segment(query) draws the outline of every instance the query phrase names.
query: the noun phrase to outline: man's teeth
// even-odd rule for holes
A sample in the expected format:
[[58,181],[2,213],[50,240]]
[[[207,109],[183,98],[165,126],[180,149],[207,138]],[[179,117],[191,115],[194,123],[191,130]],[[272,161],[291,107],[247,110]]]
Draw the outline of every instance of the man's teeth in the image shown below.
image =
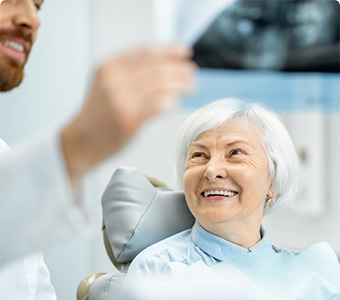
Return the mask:
[[237,194],[237,192],[230,191],[218,190],[208,190],[203,193],[204,197],[215,196],[222,196],[231,197]]
[[8,47],[10,47],[17,51],[22,52],[24,52],[24,46],[20,44],[13,41],[3,41],[5,42],[0,42],[3,44]]

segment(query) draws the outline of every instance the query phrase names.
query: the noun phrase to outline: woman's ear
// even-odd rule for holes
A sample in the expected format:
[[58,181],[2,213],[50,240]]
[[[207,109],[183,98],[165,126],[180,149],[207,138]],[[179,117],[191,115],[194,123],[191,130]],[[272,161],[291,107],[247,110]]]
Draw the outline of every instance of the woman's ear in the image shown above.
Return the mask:
[[271,184],[268,190],[267,194],[269,198],[273,198],[277,195],[276,194],[273,190],[273,185]]

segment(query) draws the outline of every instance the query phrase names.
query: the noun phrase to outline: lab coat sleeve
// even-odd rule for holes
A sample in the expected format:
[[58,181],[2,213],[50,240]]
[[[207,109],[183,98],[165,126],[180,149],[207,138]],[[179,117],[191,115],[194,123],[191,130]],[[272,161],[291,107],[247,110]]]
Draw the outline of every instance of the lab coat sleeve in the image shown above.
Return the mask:
[[0,155],[0,265],[14,258],[23,256],[38,250],[44,250],[63,243],[86,233],[90,227],[90,221],[84,204],[81,199],[80,193],[73,192],[70,186],[64,160],[61,151],[59,135],[55,134],[42,138],[10,152]]

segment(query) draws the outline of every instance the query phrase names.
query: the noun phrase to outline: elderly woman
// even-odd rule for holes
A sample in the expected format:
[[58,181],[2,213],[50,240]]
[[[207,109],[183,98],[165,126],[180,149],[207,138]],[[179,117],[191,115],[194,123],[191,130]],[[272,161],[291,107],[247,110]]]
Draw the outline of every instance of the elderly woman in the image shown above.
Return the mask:
[[[241,270],[242,276],[248,272],[245,267],[254,263],[247,258],[260,262],[255,269],[260,269],[266,265],[272,265],[280,273],[272,276],[289,276],[293,273],[299,286],[304,277],[313,278],[310,285],[312,290],[295,291],[289,292],[289,284],[279,292],[289,297],[281,299],[340,299],[340,274],[338,262],[334,253],[327,245],[323,244],[309,251],[307,257],[301,253],[280,248],[270,242],[265,230],[261,226],[263,215],[272,211],[275,207],[293,201],[298,185],[299,170],[298,158],[290,137],[275,113],[257,104],[234,99],[223,99],[209,104],[194,112],[183,125],[180,131],[176,146],[175,174],[179,185],[184,188],[187,205],[197,221],[192,229],[174,235],[146,249],[135,258],[130,267],[127,278],[141,278],[148,274],[157,275],[168,274],[182,264],[180,270],[184,271],[183,266],[192,266],[198,263],[210,268],[221,263],[227,263]],[[333,274],[329,276],[315,266],[312,273],[306,270],[296,266],[295,256],[310,261],[309,253],[317,251],[316,257],[331,257],[330,262]],[[262,278],[260,274],[271,272],[267,269],[262,271],[258,270],[257,278]],[[323,289],[327,290],[327,294],[317,294]],[[303,298],[313,294],[315,298]],[[279,256],[282,262],[276,262]],[[245,299],[259,299],[255,297]]]

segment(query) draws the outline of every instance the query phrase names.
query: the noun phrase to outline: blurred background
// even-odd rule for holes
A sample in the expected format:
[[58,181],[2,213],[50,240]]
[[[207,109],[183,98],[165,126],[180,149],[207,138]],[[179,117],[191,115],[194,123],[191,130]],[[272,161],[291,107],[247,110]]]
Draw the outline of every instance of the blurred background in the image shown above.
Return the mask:
[[[80,280],[92,272],[109,272],[114,269],[105,252],[101,235],[101,195],[115,168],[124,165],[138,168],[143,172],[157,177],[172,187],[176,188],[173,178],[173,146],[179,126],[194,109],[210,101],[223,97],[238,97],[264,103],[279,113],[292,137],[300,157],[303,173],[301,190],[294,207],[274,213],[265,218],[264,224],[274,244],[295,249],[303,249],[319,241],[328,241],[340,257],[340,88],[339,65],[339,5],[335,0],[307,1],[269,1],[230,1],[228,8],[206,21],[206,28],[199,36],[196,31],[187,39],[185,29],[196,22],[191,7],[196,7],[199,14],[198,0],[187,0],[188,6],[177,9],[174,0],[46,0],[40,13],[42,23],[37,41],[26,69],[25,79],[20,87],[8,93],[0,95],[0,136],[13,148],[27,138],[31,138],[43,131],[58,128],[67,122],[83,103],[95,66],[109,55],[152,42],[164,43],[178,39],[185,43],[195,44],[195,59],[202,68],[197,75],[197,89],[194,94],[186,96],[174,111],[148,121],[132,142],[123,152],[99,166],[87,176],[85,186],[87,198],[92,204],[96,231],[93,237],[87,240],[77,240],[70,244],[53,249],[44,254],[59,299],[70,300],[75,299],[77,286]],[[211,0],[224,4],[229,1]]]

